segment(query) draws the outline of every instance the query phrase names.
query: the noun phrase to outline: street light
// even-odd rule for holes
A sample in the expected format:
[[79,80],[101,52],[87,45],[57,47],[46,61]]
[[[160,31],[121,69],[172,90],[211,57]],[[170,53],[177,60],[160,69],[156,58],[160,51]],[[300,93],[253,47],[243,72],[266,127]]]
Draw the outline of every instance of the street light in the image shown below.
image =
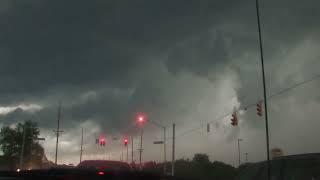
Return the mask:
[[146,120],[147,119],[145,114],[138,114],[137,117],[137,125],[141,127],[140,143],[139,156],[139,160],[140,168],[142,168],[142,151],[143,151],[142,147],[143,131],[143,125],[145,124]]
[[163,142],[159,143],[159,142],[155,144],[163,144],[164,152],[164,176],[166,173],[166,127],[162,125],[155,121],[151,121],[149,118],[148,120],[146,114],[139,113],[137,117],[137,123],[141,128],[141,134],[140,147],[139,152],[140,150],[140,166],[141,168],[141,164],[142,148],[142,142],[143,130],[143,126],[147,121],[156,126],[163,129],[163,134],[164,132],[163,138]]

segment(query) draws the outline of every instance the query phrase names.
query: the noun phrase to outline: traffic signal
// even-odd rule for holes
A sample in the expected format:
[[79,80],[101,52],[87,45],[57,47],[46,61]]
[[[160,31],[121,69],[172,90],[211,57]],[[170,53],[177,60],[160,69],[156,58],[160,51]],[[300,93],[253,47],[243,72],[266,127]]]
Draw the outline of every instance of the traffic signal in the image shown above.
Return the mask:
[[137,117],[137,121],[138,123],[142,123],[146,120],[145,119],[144,115],[138,115]]
[[126,136],[123,141],[124,145],[127,146],[128,144],[128,138]]
[[99,140],[99,145],[101,146],[105,146],[106,142],[106,141],[104,137],[100,137]]
[[235,112],[232,114],[231,123],[232,126],[237,126],[238,124],[238,120],[236,112]]
[[262,105],[262,100],[258,102],[257,105],[257,115],[261,117],[263,113],[262,110],[263,112]]

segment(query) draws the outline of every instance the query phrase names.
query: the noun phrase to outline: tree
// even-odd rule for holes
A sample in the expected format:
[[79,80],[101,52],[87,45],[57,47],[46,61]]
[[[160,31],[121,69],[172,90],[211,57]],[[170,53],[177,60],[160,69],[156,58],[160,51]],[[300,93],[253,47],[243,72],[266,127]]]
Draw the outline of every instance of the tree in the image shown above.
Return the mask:
[[195,154],[192,160],[194,163],[202,164],[206,165],[204,164],[210,164],[210,162],[209,158],[207,154]]
[[[44,151],[43,147],[39,144],[38,139],[40,132],[37,123],[29,120],[23,123],[18,123],[14,128],[7,126],[2,127],[0,131],[0,146],[3,153],[3,157],[6,159],[11,159],[15,167],[19,165],[16,163],[18,162],[22,148],[23,140],[25,141],[24,146],[24,151],[23,155],[24,159],[23,167],[41,167],[42,161],[43,156],[44,158]],[[25,139],[23,138],[25,132]]]
[[211,162],[208,155],[206,154],[195,154],[192,160],[190,161],[181,159],[176,161],[175,165],[176,167],[176,176],[179,177],[187,179],[212,180],[212,179],[217,180],[233,180],[236,174],[236,169],[233,167],[224,163],[216,161],[215,162]]

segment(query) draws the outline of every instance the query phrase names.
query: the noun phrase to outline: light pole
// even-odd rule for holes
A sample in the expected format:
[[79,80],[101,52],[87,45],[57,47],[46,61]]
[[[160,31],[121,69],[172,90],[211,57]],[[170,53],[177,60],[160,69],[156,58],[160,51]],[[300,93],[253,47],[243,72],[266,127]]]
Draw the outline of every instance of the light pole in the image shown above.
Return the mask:
[[140,169],[142,169],[142,154],[143,148],[142,150],[143,132],[143,126],[146,120],[146,117],[143,115],[138,115],[137,120],[138,127],[139,126],[141,127],[140,142],[139,157],[139,161]]
[[[164,167],[163,166],[164,175],[166,175],[166,127],[162,125],[155,121],[148,119],[148,123],[149,122],[154,125],[158,127],[163,129],[163,142],[159,142],[156,144],[163,144],[163,151],[164,155],[163,159]],[[140,167],[142,167],[141,161],[142,155],[142,150],[143,152],[142,146],[143,128],[144,122],[145,124],[147,120],[146,115],[140,115],[142,114],[138,115],[137,120],[138,125],[141,127],[140,145],[140,150],[139,148],[140,155],[139,160],[140,158]]]
[[126,152],[127,150],[126,155],[126,162],[129,163],[129,154],[128,145],[126,145]]
[[140,143],[140,145],[139,154],[140,152],[139,157],[139,161],[140,169],[142,169],[142,151],[143,151],[142,147],[143,133],[143,128],[141,128]]
[[131,163],[133,167],[133,144],[134,146],[133,141],[133,135],[131,138],[131,147],[132,145],[131,154]]
[[241,141],[243,140],[239,138],[238,141],[238,154],[239,152],[238,157],[239,165],[239,167],[241,163],[241,159],[240,155],[241,157],[240,150],[240,141]]

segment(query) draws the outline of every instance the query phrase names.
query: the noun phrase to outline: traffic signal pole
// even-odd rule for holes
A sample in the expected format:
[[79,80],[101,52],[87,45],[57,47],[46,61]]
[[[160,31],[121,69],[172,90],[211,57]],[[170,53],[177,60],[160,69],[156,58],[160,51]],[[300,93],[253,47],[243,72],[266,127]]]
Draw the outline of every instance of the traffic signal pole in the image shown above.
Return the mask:
[[132,147],[131,152],[131,162],[133,166],[133,161],[134,163],[133,158],[133,135],[131,138],[131,143]]
[[261,31],[260,13],[259,8],[259,0],[256,0],[256,9],[258,28],[259,38],[260,52],[261,66],[262,72],[263,90],[264,99],[265,115],[265,121],[266,135],[267,161],[267,179],[270,180],[271,171],[270,167],[270,163],[269,146],[269,133],[268,120],[267,101],[266,88],[265,77],[264,64],[263,51],[263,47]]

